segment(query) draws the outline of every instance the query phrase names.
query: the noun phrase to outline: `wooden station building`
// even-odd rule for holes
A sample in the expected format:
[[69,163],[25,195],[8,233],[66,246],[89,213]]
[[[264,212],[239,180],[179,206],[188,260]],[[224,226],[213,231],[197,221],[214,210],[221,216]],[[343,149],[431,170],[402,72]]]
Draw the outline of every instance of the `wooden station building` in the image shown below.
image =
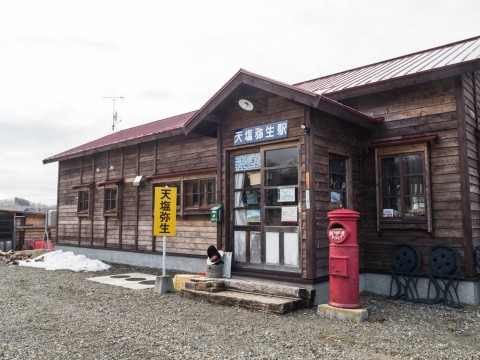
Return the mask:
[[[59,162],[57,244],[63,246],[161,254],[161,238],[152,237],[153,195],[155,186],[177,187],[177,235],[167,241],[167,256],[189,259],[206,258],[206,250],[210,244],[233,253],[232,274],[298,283],[315,284],[328,281],[328,212],[342,207],[358,211],[361,215],[358,225],[361,273],[374,278],[391,271],[393,248],[399,244],[413,244],[423,256],[423,272],[427,272],[431,246],[442,244],[455,248],[462,257],[462,277],[472,286],[473,302],[480,302],[479,273],[475,263],[474,247],[480,245],[480,36],[462,41],[292,85],[240,70],[199,110],[117,132],[45,159],[44,163]],[[210,221],[210,209],[217,204],[223,204],[223,221],[216,223]]]

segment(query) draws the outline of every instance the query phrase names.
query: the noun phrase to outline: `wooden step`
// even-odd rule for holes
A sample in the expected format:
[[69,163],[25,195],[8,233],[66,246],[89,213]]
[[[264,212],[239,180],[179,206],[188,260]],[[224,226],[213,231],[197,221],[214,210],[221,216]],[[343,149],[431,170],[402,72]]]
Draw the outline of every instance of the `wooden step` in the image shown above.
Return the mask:
[[299,287],[282,285],[280,284],[244,280],[230,279],[222,279],[225,283],[225,287],[230,290],[234,290],[248,292],[263,294],[274,295],[274,296],[300,298],[306,300],[310,300],[314,301],[316,293],[315,289],[308,289]]
[[304,308],[304,299],[298,298],[284,297],[260,294],[229,290],[218,292],[210,292],[200,291],[184,288],[182,291],[182,295],[187,298],[204,300],[211,303],[230,306],[238,306],[254,310],[283,314],[299,309]]

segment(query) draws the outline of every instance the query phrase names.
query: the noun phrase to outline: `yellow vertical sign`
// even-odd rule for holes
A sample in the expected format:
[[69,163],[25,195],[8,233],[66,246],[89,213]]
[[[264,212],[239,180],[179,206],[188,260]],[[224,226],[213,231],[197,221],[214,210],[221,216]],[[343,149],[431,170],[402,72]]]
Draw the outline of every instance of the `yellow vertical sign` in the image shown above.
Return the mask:
[[176,215],[177,189],[174,187],[155,187],[154,208],[154,217],[153,236],[175,236],[176,232]]

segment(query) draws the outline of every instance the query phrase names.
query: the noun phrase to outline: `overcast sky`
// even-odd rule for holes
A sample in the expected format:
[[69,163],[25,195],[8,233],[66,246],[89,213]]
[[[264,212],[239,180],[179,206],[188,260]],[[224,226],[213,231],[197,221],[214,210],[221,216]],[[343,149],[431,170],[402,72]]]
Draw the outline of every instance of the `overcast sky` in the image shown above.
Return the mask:
[[57,163],[42,165],[43,159],[108,134],[112,124],[112,101],[103,97],[123,96],[125,101],[116,103],[120,130],[198,109],[227,81],[241,68],[288,83],[295,83],[421,50],[480,35],[480,0],[404,0],[400,1],[372,0],[229,1],[225,0],[154,1],[96,0],[16,0],[0,3],[0,199],[19,197],[48,204],[56,204]]

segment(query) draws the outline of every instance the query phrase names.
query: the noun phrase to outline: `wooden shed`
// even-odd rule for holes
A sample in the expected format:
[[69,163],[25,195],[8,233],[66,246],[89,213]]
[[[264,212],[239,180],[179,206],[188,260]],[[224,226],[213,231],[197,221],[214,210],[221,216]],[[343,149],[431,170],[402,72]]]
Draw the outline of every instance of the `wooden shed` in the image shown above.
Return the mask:
[[[422,273],[429,273],[428,262],[432,246],[447,245],[459,253],[462,260],[462,278],[473,285],[473,303],[480,301],[479,274],[475,264],[474,247],[480,245],[480,181],[479,162],[480,36],[455,43],[292,85],[240,70],[199,110],[119,132],[45,159],[44,163],[59,161],[58,198],[58,243],[67,246],[159,253],[161,248],[152,234],[152,201],[154,186],[167,185],[178,188],[178,234],[168,242],[167,255],[188,258],[204,258],[209,244],[233,253],[232,274],[313,285],[328,280],[327,212],[341,208],[354,209],[362,215],[358,224],[361,273],[372,279],[391,271],[393,249],[400,244],[410,244],[418,249],[423,260]],[[222,203],[224,222],[210,222],[210,210],[216,203]]]
[[0,251],[19,250],[26,249],[33,241],[46,240],[48,235],[48,239],[54,241],[56,234],[56,228],[53,228],[47,225],[47,232],[46,234],[45,222],[48,214],[24,211],[0,210]]

